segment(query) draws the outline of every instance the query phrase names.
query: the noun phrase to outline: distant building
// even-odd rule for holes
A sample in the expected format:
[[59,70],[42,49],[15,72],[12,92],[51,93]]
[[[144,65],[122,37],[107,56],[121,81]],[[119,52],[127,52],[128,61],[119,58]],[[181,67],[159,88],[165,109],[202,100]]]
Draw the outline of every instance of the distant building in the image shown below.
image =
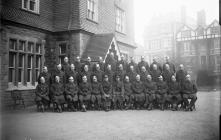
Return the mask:
[[22,90],[26,98],[27,96],[26,102],[34,102],[33,91],[37,83],[37,77],[41,71],[43,65],[49,66],[48,67],[51,72],[54,68],[56,63],[62,63],[65,56],[69,56],[70,62],[73,62],[75,57],[78,55],[83,59],[90,55],[94,62],[100,55],[105,59],[108,53],[112,50],[118,58],[122,54],[127,58],[133,55],[134,49],[135,49],[134,36],[133,0],[128,1],[124,0],[2,0],[1,5],[1,31],[0,64],[0,91],[3,104],[9,104],[13,101],[10,100],[10,92],[14,89]]
[[[187,26],[189,25],[183,25],[185,26],[181,27],[177,34],[176,41],[176,61],[179,63],[183,63],[190,74],[197,79],[204,77],[208,77],[203,81],[205,82],[212,81],[212,83],[214,82],[218,83],[220,79],[221,73],[220,69],[221,65],[221,56],[220,58],[221,53],[220,40],[221,39],[220,32],[220,28],[219,24],[217,20],[214,20],[211,24],[206,27],[198,26],[195,30]],[[196,77],[200,75],[200,71],[202,74],[203,70],[206,73],[201,77]],[[204,75],[207,73],[208,73],[208,75]]]

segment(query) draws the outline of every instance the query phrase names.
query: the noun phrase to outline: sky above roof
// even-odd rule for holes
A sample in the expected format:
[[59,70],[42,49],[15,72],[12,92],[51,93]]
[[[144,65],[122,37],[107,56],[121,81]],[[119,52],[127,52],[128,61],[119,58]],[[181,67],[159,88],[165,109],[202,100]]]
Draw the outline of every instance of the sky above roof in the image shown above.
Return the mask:
[[214,19],[219,19],[219,0],[134,0],[134,5],[135,33],[135,39],[136,43],[143,45],[143,32],[145,28],[146,25],[150,22],[153,17],[158,16],[163,16],[169,14],[175,14],[179,15],[181,7],[184,6],[186,7],[186,14],[187,16],[192,18],[192,19],[196,20],[197,15],[197,11],[204,10],[205,10],[206,16],[206,23],[207,25],[211,23]]

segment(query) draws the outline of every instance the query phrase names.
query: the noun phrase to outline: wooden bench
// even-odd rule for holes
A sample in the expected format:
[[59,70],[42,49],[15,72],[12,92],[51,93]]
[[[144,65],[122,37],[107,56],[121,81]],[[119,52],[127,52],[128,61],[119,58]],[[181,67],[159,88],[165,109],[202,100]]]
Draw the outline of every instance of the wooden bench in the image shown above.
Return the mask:
[[12,90],[11,93],[12,100],[14,101],[13,108],[14,109],[17,107],[15,106],[21,105],[25,108],[24,98],[22,96],[22,91],[20,90]]

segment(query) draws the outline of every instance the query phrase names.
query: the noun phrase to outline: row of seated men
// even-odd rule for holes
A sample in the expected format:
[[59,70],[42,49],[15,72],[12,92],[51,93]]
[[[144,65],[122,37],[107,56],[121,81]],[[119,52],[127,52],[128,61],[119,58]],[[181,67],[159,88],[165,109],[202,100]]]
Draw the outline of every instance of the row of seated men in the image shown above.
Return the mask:
[[[192,110],[197,99],[196,95],[197,89],[194,83],[191,82],[190,75],[187,75],[182,65],[180,65],[180,69],[176,72],[170,71],[170,64],[165,64],[165,69],[160,73],[156,64],[153,64],[153,69],[150,71],[146,70],[146,66],[141,66],[141,71],[137,72],[134,67],[134,65],[129,65],[127,73],[124,69],[123,64],[119,63],[116,71],[112,71],[112,64],[106,64],[106,70],[102,71],[99,63],[94,64],[94,70],[89,70],[89,65],[85,64],[81,67],[83,68],[81,72],[76,71],[75,65],[66,63],[65,66],[57,65],[57,71],[56,71],[50,75],[47,70],[47,66],[43,68],[43,72],[39,76],[39,83],[36,89],[36,100],[39,110],[44,110],[52,101],[54,110],[61,112],[64,108],[64,104],[67,103],[69,109],[74,111],[79,110],[85,111],[88,109],[96,109],[100,110],[103,109],[107,111],[111,109],[138,109],[145,108],[149,110],[153,109],[153,107],[159,107],[162,111],[166,107],[170,106],[172,110],[177,110],[180,103],[185,110]],[[65,59],[67,63],[67,56]],[[191,99],[190,103],[188,99]]]

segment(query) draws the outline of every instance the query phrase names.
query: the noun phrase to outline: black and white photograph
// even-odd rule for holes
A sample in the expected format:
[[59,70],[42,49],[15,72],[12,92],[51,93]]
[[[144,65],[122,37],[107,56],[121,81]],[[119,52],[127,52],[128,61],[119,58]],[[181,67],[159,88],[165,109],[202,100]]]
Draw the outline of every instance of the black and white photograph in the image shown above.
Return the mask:
[[0,121],[0,140],[220,140],[221,91],[221,43],[220,0],[0,0]]

